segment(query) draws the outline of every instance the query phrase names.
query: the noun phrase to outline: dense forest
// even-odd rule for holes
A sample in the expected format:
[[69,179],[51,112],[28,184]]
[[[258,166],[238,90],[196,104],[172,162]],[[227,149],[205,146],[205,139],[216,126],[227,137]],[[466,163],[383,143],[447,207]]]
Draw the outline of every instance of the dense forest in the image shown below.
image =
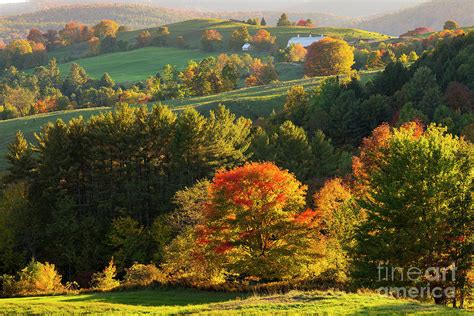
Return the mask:
[[[376,268],[382,264],[398,267],[456,267],[456,281],[431,280],[430,285],[455,289],[455,295],[436,298],[436,303],[462,304],[470,291],[473,214],[472,210],[473,148],[474,33],[446,39],[408,68],[399,62],[391,62],[367,84],[356,78],[329,77],[314,93],[297,86],[290,88],[283,110],[254,122],[234,115],[222,106],[205,116],[191,109],[175,112],[160,103],[151,109],[119,104],[110,112],[93,117],[88,121],[78,118],[66,123],[59,121],[46,125],[30,145],[20,131],[9,149],[9,167],[3,182],[0,206],[0,273],[10,273],[2,278],[4,294],[27,293],[26,275],[36,267],[50,269],[34,261],[18,275],[12,276],[33,259],[54,263],[66,281],[77,281],[80,286],[109,289],[118,285],[115,268],[120,277],[141,268],[134,263],[157,265],[161,280],[181,285],[205,287],[277,281],[297,282],[301,281],[362,287],[379,287]],[[412,281],[412,286],[423,286],[425,279]]]

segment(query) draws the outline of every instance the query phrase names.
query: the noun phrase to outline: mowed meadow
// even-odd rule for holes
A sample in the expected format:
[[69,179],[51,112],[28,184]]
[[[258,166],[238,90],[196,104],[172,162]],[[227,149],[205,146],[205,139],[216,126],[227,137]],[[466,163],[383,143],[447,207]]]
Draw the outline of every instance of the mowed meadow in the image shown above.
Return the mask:
[[77,63],[86,70],[89,75],[93,78],[98,79],[106,72],[117,82],[121,83],[132,82],[136,82],[148,77],[156,75],[164,66],[170,64],[175,66],[179,69],[183,69],[190,59],[198,61],[210,56],[217,56],[217,53],[208,53],[193,49],[187,50],[168,47],[147,47],[140,49],[124,52],[111,53],[82,59],[68,63],[60,64],[59,68],[62,73],[68,73],[70,67],[72,63]]
[[293,291],[286,294],[260,295],[241,293],[210,292],[180,288],[172,289],[141,290],[129,292],[96,293],[62,296],[26,298],[0,299],[0,313],[11,314],[41,314],[56,315],[64,313],[76,314],[139,315],[143,314],[160,315],[194,314],[217,315],[286,315],[290,314],[335,315],[469,315],[467,311],[455,310],[430,304],[425,304],[412,300],[399,300],[376,294],[349,294],[342,292],[311,292]]
[[[380,33],[350,28],[322,27],[305,27],[291,26],[283,27],[252,25],[248,25],[243,23],[218,19],[195,19],[167,25],[173,38],[180,36],[184,38],[186,43],[192,48],[199,48],[202,32],[207,29],[213,29],[219,31],[223,36],[224,42],[228,42],[231,36],[232,32],[243,26],[248,27],[249,33],[253,36],[259,29],[265,29],[273,35],[277,37],[277,43],[280,47],[285,46],[290,38],[298,35],[302,36],[317,35],[323,34],[329,36],[343,38],[348,41],[363,39],[379,41],[390,39],[392,37]],[[124,32],[118,39],[124,40],[132,44],[140,31]],[[152,28],[148,31],[156,31],[158,28]]]
[[[174,45],[178,37],[182,36],[188,49],[199,49],[201,44],[201,37],[204,30],[212,29],[222,33],[224,45],[223,49],[227,51],[227,46],[231,36],[232,32],[244,26],[248,28],[250,35],[255,35],[257,31],[263,29],[268,31],[277,38],[277,44],[281,47],[285,47],[289,39],[295,36],[323,35],[342,38],[348,41],[355,41],[360,39],[378,41],[383,41],[391,39],[392,37],[384,34],[351,28],[323,27],[306,27],[290,26],[284,27],[264,26],[250,25],[238,22],[218,19],[194,19],[165,25],[170,30],[170,42]],[[70,57],[78,58],[82,57],[88,53],[88,47],[87,43],[79,43],[66,47],[60,48],[52,52],[49,56],[57,58],[59,62]],[[118,33],[117,38],[118,41],[124,41],[133,47],[136,43],[136,39],[140,32],[146,30],[153,34],[158,31],[159,27],[143,29]]]

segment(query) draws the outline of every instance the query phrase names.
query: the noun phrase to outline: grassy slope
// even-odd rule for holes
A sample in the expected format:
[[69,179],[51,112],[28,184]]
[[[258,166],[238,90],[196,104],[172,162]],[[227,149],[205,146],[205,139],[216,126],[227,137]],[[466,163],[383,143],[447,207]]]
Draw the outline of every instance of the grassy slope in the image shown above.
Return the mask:
[[383,315],[400,315],[409,313],[410,315],[431,314],[444,314],[448,315],[468,314],[459,311],[447,308],[405,300],[400,300],[373,294],[349,294],[334,292],[291,292],[285,295],[257,296],[246,297],[240,294],[208,292],[186,289],[159,289],[130,292],[121,292],[78,295],[28,298],[0,299],[0,313],[57,314],[66,312],[73,313],[141,314],[183,314],[187,313],[237,314],[286,313],[351,314],[359,313]]
[[[185,67],[188,61],[192,59],[196,60],[200,60],[212,55],[218,55],[195,50],[184,50],[175,48],[155,47],[148,47],[146,48],[124,52],[106,54],[94,57],[86,58],[74,61],[84,67],[90,76],[94,78],[99,78],[107,71],[116,82],[132,82],[142,80],[151,75],[155,75],[159,71],[167,64],[171,64],[176,66],[181,69]],[[60,64],[61,73],[68,74],[71,63]]]
[[[85,68],[92,78],[100,78],[104,72],[108,72],[116,82],[122,83],[127,82],[133,82],[145,79],[147,76],[156,74],[165,64],[172,64],[182,69],[190,59],[199,60],[219,53],[209,53],[198,50],[200,46],[200,41],[203,30],[212,28],[220,31],[224,37],[224,51],[227,51],[227,46],[232,32],[245,24],[215,19],[195,19],[169,25],[172,43],[177,36],[183,36],[191,49],[187,50],[167,47],[166,48],[152,47],[102,55],[86,58],[79,58],[87,54],[88,48],[87,43],[81,43],[50,52],[49,56],[54,57],[61,61],[68,57],[75,57],[79,59],[73,61]],[[297,35],[320,34],[343,37],[347,40],[351,40],[359,38],[367,38],[379,40],[386,40],[387,36],[377,33],[353,29],[337,28],[317,28],[287,27],[266,27],[270,32],[277,37],[278,46],[284,47],[290,38]],[[297,65],[287,64],[278,67],[283,80],[293,80],[302,76],[302,69]],[[140,31],[131,31],[119,34],[119,39],[127,41],[134,46],[136,37]],[[71,63],[60,64],[60,69],[63,74],[67,74]],[[251,34],[263,27],[247,25]],[[150,29],[152,33],[157,29]]]
[[[187,45],[194,49],[199,49],[202,32],[206,29],[215,29],[222,33],[226,50],[232,31],[233,31],[244,25],[248,27],[250,34],[255,34],[261,28],[267,29],[272,35],[277,36],[277,42],[279,46],[284,47],[290,38],[299,34],[303,36],[311,34],[323,34],[341,37],[349,41],[359,38],[381,40],[385,40],[390,37],[379,33],[349,28],[320,27],[316,28],[292,27],[269,27],[253,26],[236,22],[232,22],[218,19],[193,19],[182,22],[174,23],[168,25],[171,35],[171,42],[174,43],[177,36],[183,36]],[[87,42],[78,44],[56,50],[49,53],[49,57],[55,57],[60,61],[72,56],[78,58],[86,54],[88,50]],[[137,36],[142,30],[136,30],[134,31],[124,32],[119,34],[117,39],[127,41],[131,46],[135,45]],[[158,28],[150,28],[149,31],[153,34]]]
[[[319,84],[320,79],[317,78],[313,79],[307,79],[284,82],[266,86],[241,89],[212,96],[191,98],[179,101],[170,101],[166,103],[178,109],[188,106],[194,107],[204,114],[219,104],[223,104],[230,108],[234,113],[253,119],[260,117],[266,116],[271,113],[273,109],[277,110],[282,107],[288,88],[293,85],[304,85],[307,89],[311,89]],[[110,108],[92,108],[90,109],[83,109],[48,113],[8,120],[0,121],[0,171],[5,169],[6,163],[4,158],[7,152],[7,148],[14,138],[16,132],[19,130],[23,131],[28,140],[33,141],[33,134],[39,131],[42,125],[55,120],[60,119],[67,121],[74,117],[82,116],[86,119],[102,111],[110,110]]]
[[[248,27],[250,34],[255,34],[259,29],[264,28],[277,38],[277,42],[279,46],[284,47],[290,38],[299,34],[303,36],[311,34],[324,34],[330,36],[335,36],[342,37],[348,41],[361,38],[381,40],[389,39],[389,37],[379,33],[349,28],[340,28],[326,27],[310,28],[291,26],[293,27],[269,27],[255,26],[234,22],[217,19],[195,19],[176,23],[168,25],[172,38],[179,36],[183,36],[187,44],[194,48],[199,48],[202,31],[208,29],[215,29],[222,33],[224,40],[224,44],[227,44],[233,31],[244,25]],[[120,34],[119,38],[134,45],[137,34],[141,31],[133,31]],[[157,29],[154,28],[149,30],[152,32]]]

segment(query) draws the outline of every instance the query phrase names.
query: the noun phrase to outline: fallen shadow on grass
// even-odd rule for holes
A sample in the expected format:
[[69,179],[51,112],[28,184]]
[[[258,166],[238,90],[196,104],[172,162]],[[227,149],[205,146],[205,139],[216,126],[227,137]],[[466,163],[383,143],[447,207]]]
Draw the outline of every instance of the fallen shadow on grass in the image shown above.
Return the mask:
[[[290,313],[297,313],[300,308],[307,311],[303,306],[307,303],[309,308],[313,308],[316,315],[320,310],[324,312],[326,308],[332,309],[336,306],[336,313],[345,311],[352,315],[415,315],[427,313],[437,315],[468,315],[463,311],[427,304],[422,304],[415,302],[402,302],[394,300],[392,304],[381,302],[373,305],[370,301],[355,301],[352,306],[350,297],[338,297],[338,295],[312,295],[300,294],[288,296],[278,295],[267,297],[254,297],[250,294],[236,293],[214,292],[177,288],[153,289],[121,292],[95,293],[67,298],[63,302],[93,303],[91,302],[156,307],[198,305],[202,304],[217,303],[214,307],[220,310],[237,310],[244,311],[248,309],[251,311],[255,308],[261,311],[281,311]],[[334,301],[334,299],[342,299],[342,301]],[[249,297],[249,300],[244,300]]]
[[164,289],[126,291],[122,292],[94,293],[82,295],[65,299],[64,302],[91,302],[143,306],[182,306],[224,302],[241,298],[245,298],[249,294],[235,293],[213,292],[202,291],[190,289],[162,288]]

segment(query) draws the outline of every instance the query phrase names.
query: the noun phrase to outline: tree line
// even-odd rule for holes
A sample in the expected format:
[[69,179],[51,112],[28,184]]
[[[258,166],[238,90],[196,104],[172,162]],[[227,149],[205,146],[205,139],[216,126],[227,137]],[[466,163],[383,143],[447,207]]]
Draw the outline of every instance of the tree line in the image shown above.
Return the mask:
[[[82,23],[73,21],[69,22],[60,30],[48,30],[44,33],[35,27],[30,30],[26,39],[16,39],[7,44],[3,43],[0,46],[0,69],[7,68],[13,66],[20,69],[30,68],[45,64],[48,60],[46,52],[77,43],[92,41],[99,41],[103,38],[105,43],[116,40],[117,33],[126,30],[124,26],[120,26],[116,21],[110,20],[103,20],[94,26],[89,26]],[[104,44],[103,52],[108,52]]]
[[39,66],[30,74],[11,67],[2,72],[0,78],[0,119],[7,119],[54,111],[72,109],[103,106],[113,106],[117,103],[124,102],[131,104],[138,104],[197,96],[209,95],[234,90],[244,85],[249,86],[256,86],[266,84],[278,80],[278,75],[271,59],[254,58],[247,54],[241,56],[221,54],[217,57],[209,57],[198,62],[191,60],[185,68],[180,71],[172,65],[167,65],[159,72],[143,81],[130,85],[124,85],[116,84],[112,77],[106,73],[100,79],[92,79],[82,67],[75,63],[71,64],[70,71],[65,77],[61,74],[55,59],[51,59],[47,66]]

